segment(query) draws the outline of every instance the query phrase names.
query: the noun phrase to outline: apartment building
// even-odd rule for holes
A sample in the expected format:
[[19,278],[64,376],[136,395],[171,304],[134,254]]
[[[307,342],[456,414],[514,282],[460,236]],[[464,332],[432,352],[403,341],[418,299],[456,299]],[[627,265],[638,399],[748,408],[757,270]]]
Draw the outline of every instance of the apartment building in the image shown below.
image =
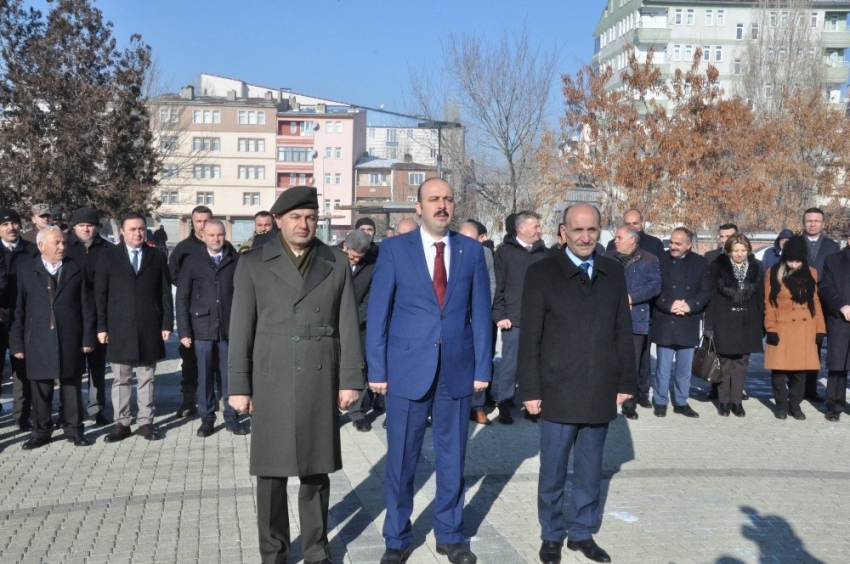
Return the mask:
[[150,101],[152,125],[155,141],[163,152],[163,162],[160,183],[154,195],[162,203],[155,213],[155,219],[165,227],[171,242],[187,237],[191,227],[191,210],[197,205],[206,205],[214,211],[216,217],[225,221],[228,238],[236,243],[245,240],[253,233],[253,217],[256,212],[270,208],[276,197],[276,157],[278,113],[288,107],[288,102],[280,103],[269,93],[263,97],[239,98],[233,90],[222,96],[197,96],[193,87],[187,86],[179,94],[159,96]]
[[[639,61],[644,62],[650,49],[654,49],[653,61],[668,79],[678,69],[686,70],[690,67],[697,48],[703,48],[703,61],[709,61],[718,68],[720,85],[729,96],[737,94],[744,63],[742,59],[747,42],[758,38],[764,31],[761,26],[789,26],[789,12],[781,7],[766,14],[756,13],[758,2],[742,0],[608,0],[594,32],[595,48],[592,63],[595,68],[612,67],[616,75],[609,87],[614,88],[620,85],[619,72],[628,66],[629,52],[633,52]],[[846,104],[850,79],[850,28],[848,24],[850,2],[837,0],[813,0],[810,11],[796,15],[797,25],[810,26],[814,40],[810,53],[801,53],[815,64],[823,65],[827,93],[832,103]],[[775,57],[802,55],[783,53],[779,47]]]
[[[416,202],[417,191],[420,184],[426,180],[437,176],[437,169],[435,165],[414,162],[411,158],[403,159],[385,159],[374,157],[363,158],[355,167],[356,173],[356,203],[385,202],[412,204]],[[414,214],[393,213],[389,215],[389,224],[393,225],[404,217]]]

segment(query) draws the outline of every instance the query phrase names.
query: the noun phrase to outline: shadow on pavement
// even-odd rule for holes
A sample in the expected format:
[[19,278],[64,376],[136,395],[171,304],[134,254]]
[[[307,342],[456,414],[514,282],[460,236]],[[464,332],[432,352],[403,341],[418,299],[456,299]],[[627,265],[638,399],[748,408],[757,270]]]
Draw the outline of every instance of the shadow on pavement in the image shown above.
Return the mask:
[[[802,540],[796,534],[792,525],[785,519],[777,515],[761,514],[754,508],[750,506],[741,506],[740,511],[749,517],[751,523],[742,525],[742,535],[757,544],[759,549],[758,562],[767,562],[791,561],[809,564],[826,564],[823,560],[816,558],[807,551]],[[729,555],[725,555],[715,561],[715,564],[744,564],[744,560]]]

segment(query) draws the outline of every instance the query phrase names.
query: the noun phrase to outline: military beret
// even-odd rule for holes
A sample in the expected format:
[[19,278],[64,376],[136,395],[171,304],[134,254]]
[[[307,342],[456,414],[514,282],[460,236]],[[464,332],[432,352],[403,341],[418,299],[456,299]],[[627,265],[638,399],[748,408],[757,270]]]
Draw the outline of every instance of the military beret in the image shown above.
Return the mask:
[[5,208],[0,208],[0,224],[11,222],[21,224],[21,219],[18,213],[11,209]]
[[50,205],[43,203],[36,203],[31,208],[32,215],[36,217],[46,215],[51,215]]
[[73,225],[80,224],[100,225],[99,218],[97,211],[90,207],[81,207],[73,212],[71,222]]
[[354,228],[357,229],[364,225],[368,225],[375,229],[376,225],[373,219],[366,217],[364,217],[357,220],[355,224]]
[[274,215],[279,215],[294,209],[319,209],[317,192],[316,188],[305,186],[295,186],[284,191],[277,199],[271,208],[270,213]]

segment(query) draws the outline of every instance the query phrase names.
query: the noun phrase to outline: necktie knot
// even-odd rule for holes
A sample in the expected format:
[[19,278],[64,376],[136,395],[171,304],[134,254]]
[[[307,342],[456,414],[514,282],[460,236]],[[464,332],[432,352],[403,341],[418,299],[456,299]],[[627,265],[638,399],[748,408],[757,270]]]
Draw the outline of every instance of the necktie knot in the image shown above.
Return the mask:
[[591,266],[589,262],[582,262],[579,266],[580,269],[585,273],[587,273],[589,270],[590,266]]
[[221,259],[221,255],[215,255],[213,258],[215,264],[218,265],[220,264]]
[[436,242],[435,244],[437,255],[438,257],[442,257],[444,250],[445,246],[445,242]]

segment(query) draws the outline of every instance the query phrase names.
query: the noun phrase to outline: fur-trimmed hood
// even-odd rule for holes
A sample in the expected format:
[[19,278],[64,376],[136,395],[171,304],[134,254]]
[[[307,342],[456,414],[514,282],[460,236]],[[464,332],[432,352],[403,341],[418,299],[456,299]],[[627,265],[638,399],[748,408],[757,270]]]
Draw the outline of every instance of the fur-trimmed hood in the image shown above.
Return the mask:
[[716,282],[716,288],[719,294],[731,300],[736,304],[744,304],[758,292],[759,288],[759,282],[760,266],[758,260],[751,254],[747,256],[748,268],[742,285],[739,284],[734,274],[732,260],[724,253],[719,256],[716,260],[716,271],[718,275]]

